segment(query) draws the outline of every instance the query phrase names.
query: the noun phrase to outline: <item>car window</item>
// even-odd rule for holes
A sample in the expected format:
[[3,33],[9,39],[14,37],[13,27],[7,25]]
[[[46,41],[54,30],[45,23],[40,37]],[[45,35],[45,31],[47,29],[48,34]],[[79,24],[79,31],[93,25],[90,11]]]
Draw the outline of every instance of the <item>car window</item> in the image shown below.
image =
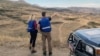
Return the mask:
[[76,37],[74,35],[73,38],[74,46],[76,46],[78,41]]
[[69,36],[68,42],[69,41],[73,42],[73,35],[71,33]]
[[69,37],[68,42],[72,44],[74,46],[76,46],[78,41],[75,36],[71,34]]
[[80,40],[76,48],[78,51],[82,52],[82,42]]

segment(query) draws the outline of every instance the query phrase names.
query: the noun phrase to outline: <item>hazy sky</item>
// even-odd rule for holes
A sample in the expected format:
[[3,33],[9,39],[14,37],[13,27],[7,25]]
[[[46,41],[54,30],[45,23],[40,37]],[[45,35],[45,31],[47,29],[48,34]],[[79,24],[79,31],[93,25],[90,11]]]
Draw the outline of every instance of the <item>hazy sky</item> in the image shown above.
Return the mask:
[[27,2],[31,4],[36,4],[41,6],[52,7],[72,7],[70,6],[76,7],[74,6],[81,7],[100,7],[100,0],[24,0]]

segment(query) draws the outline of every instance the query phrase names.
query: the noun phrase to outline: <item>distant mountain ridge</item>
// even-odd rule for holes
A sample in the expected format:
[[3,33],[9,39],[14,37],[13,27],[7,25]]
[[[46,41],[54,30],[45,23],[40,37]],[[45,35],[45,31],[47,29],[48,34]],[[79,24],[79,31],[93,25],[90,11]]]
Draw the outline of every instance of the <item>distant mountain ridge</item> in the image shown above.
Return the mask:
[[[39,6],[35,4],[35,5],[28,4],[28,3],[23,0],[18,0],[20,1],[15,1],[11,4],[14,4],[10,6],[19,5],[16,7],[20,6],[18,7],[22,6],[36,8],[42,10],[51,11],[64,12],[70,12],[83,13],[87,13],[100,14],[100,8],[95,8],[81,7],[75,7],[61,8],[48,8]],[[8,1],[10,0],[0,0],[0,2],[3,2]]]
[[83,13],[89,13],[100,14],[100,8],[94,8],[82,7],[69,7],[68,9],[76,12]]
[[35,7],[36,9],[36,7],[44,10],[51,11],[64,12],[70,12],[83,13],[87,13],[100,14],[100,8],[95,8],[83,7],[74,7],[62,8],[48,8],[35,5],[32,6]]

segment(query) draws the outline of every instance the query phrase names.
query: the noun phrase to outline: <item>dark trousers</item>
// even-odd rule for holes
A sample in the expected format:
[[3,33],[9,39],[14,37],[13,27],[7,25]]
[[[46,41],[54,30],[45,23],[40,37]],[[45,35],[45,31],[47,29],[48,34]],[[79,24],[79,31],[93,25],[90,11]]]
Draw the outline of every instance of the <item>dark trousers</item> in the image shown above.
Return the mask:
[[30,37],[31,35],[30,42],[31,45],[33,46],[31,47],[35,47],[35,44],[37,36],[37,32],[30,32]]

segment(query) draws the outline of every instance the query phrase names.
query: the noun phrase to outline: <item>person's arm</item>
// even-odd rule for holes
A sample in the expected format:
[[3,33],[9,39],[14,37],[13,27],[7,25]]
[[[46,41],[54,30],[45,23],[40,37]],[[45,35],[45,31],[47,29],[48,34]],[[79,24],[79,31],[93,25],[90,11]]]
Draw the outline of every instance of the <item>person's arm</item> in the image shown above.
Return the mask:
[[32,20],[32,15],[30,15],[28,20],[27,23],[31,20]]
[[41,32],[40,27],[40,20],[37,25],[38,32],[40,33]]
[[28,21],[26,22],[28,22],[36,17],[34,16],[36,15],[31,14],[33,15],[30,15]]
[[47,17],[49,18],[49,21],[51,21],[51,17]]
[[50,21],[53,19],[51,18],[57,14],[58,13],[54,13],[54,14],[49,17],[48,17]]

